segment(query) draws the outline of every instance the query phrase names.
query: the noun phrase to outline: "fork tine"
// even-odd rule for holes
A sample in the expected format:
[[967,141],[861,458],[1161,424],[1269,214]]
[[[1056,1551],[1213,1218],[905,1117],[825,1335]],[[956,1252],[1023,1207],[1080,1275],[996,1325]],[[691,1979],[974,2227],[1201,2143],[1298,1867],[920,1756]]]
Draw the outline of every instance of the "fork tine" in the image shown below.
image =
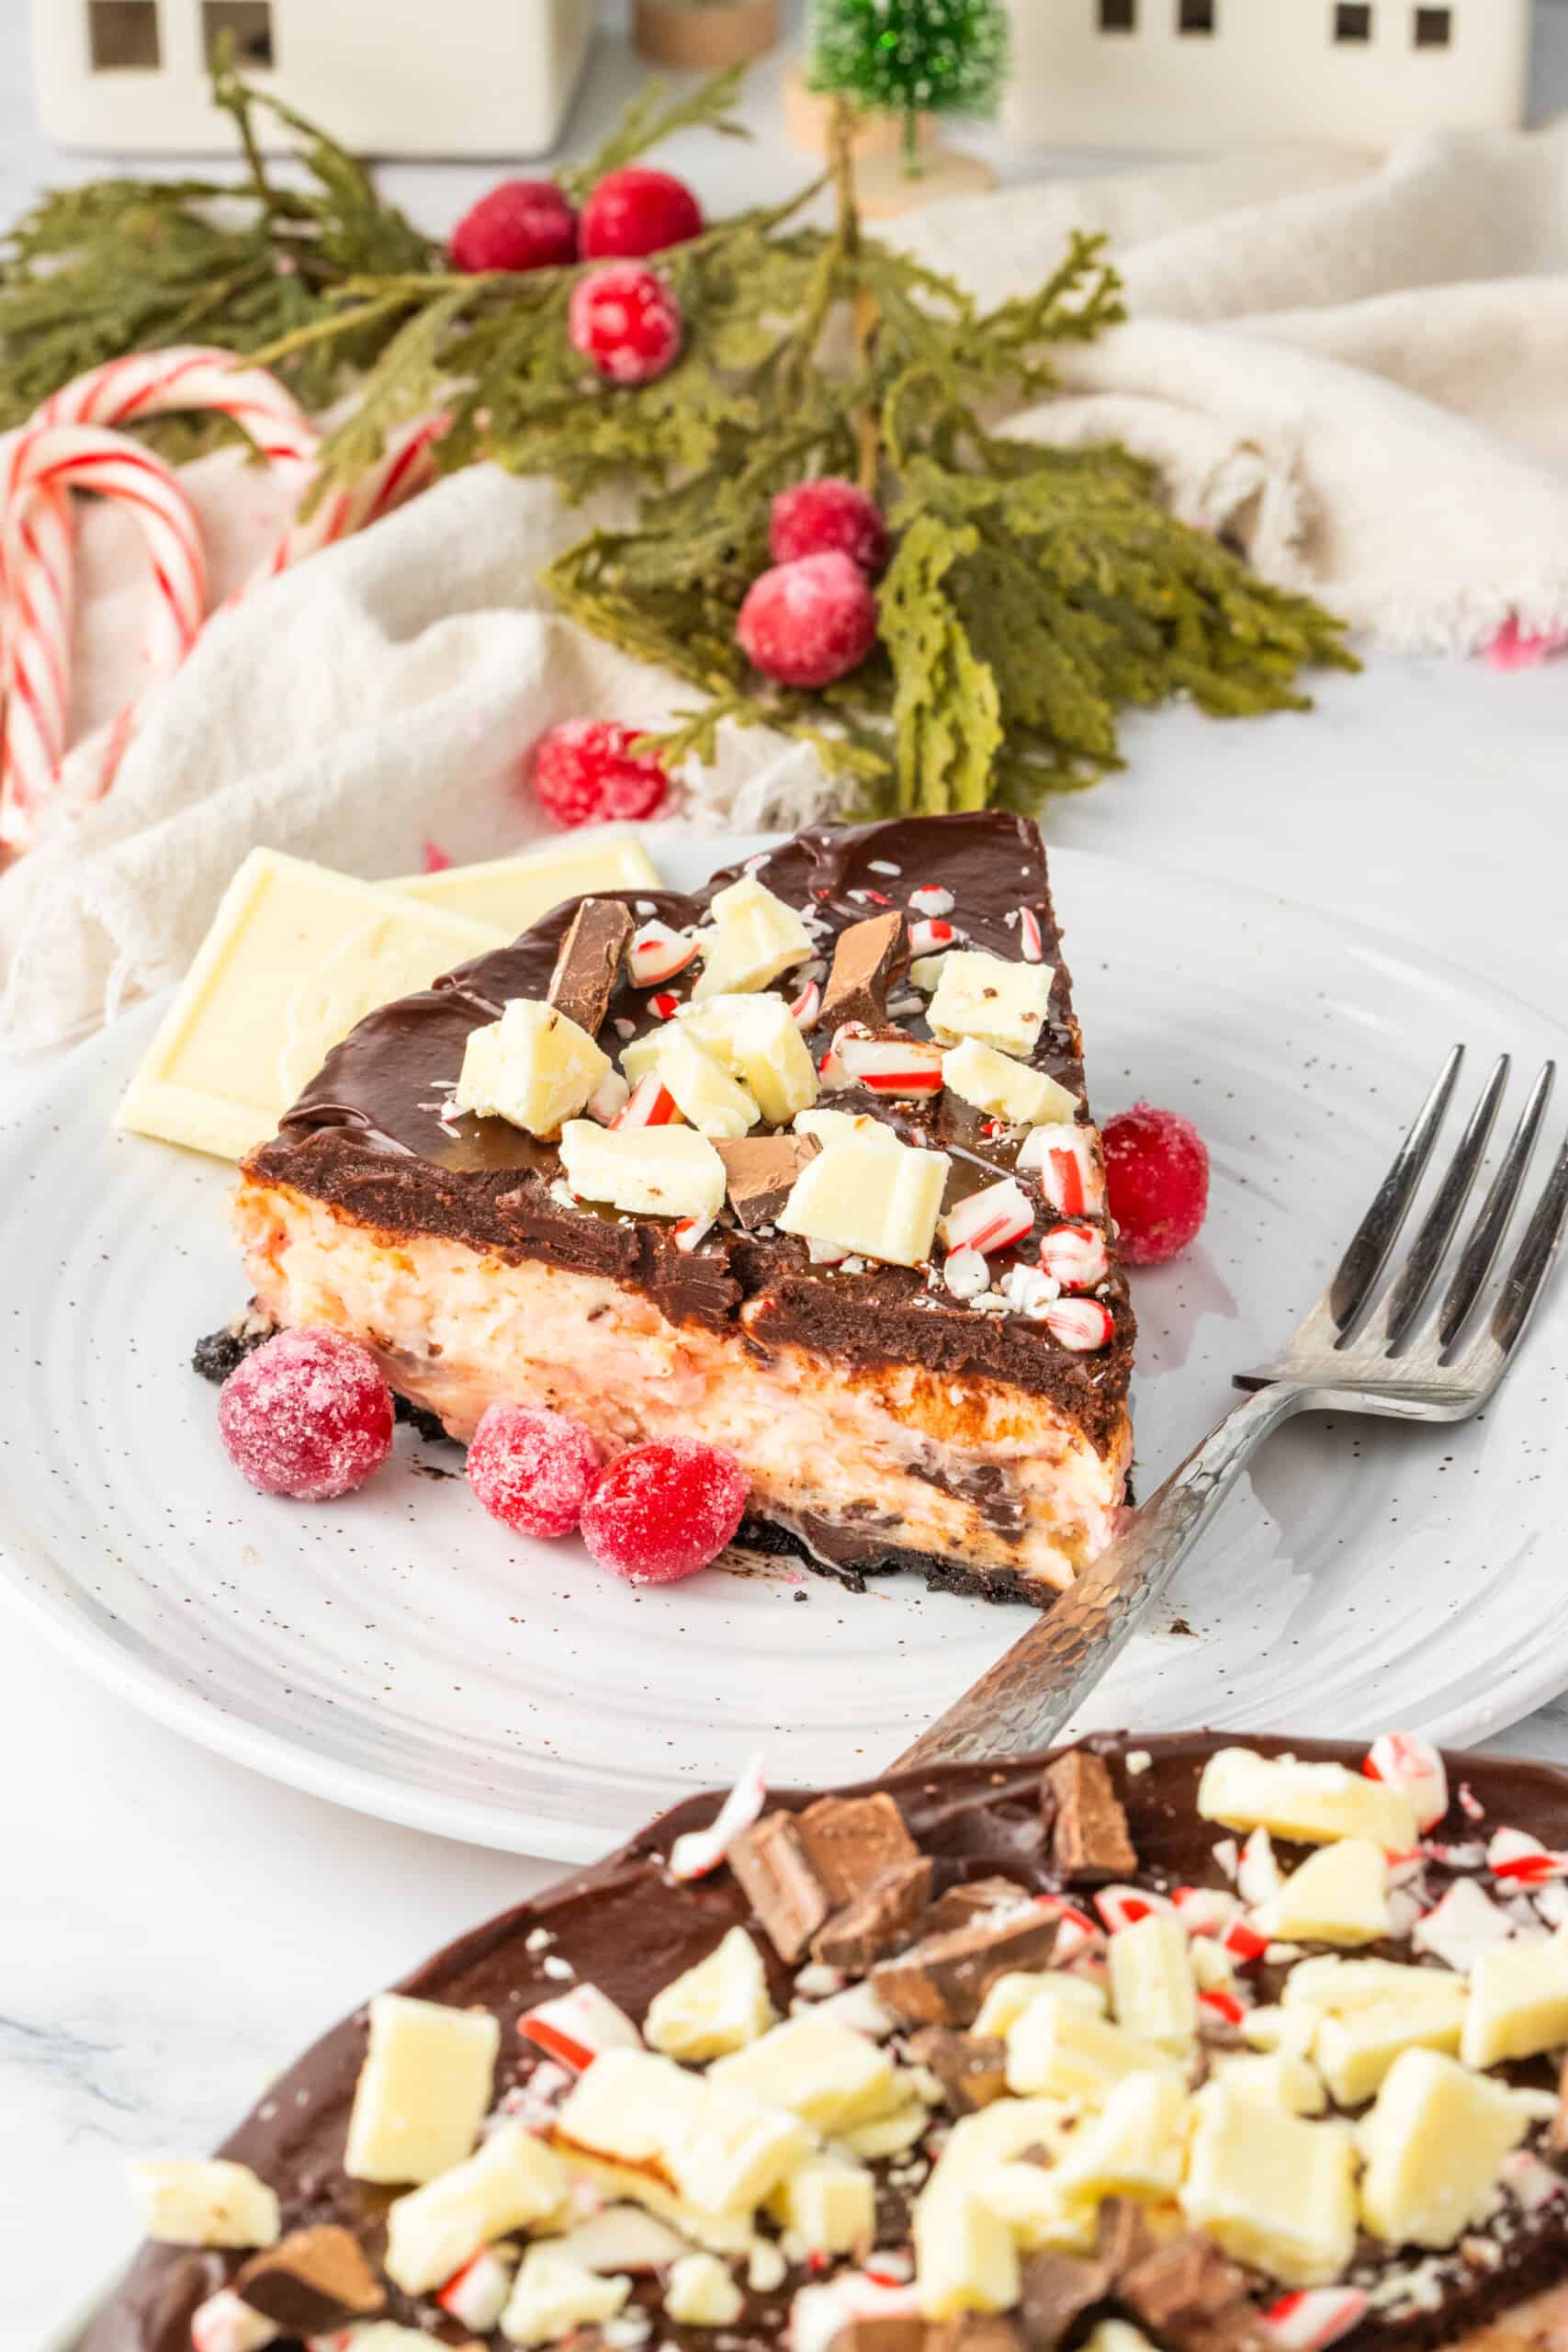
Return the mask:
[[1475,1181],[1510,1074],[1511,1057],[1500,1054],[1432,1205],[1421,1226],[1384,1309],[1386,1345],[1394,1353],[1418,1317],[1437,1276]]
[[1513,1350],[1522,1334],[1540,1294],[1568,1224],[1568,1144],[1565,1140],[1506,1277],[1491,1325],[1491,1338],[1505,1357]]
[[1450,1350],[1473,1309],[1501,1247],[1549,1105],[1555,1079],[1555,1064],[1548,1060],[1538,1076],[1504,1159],[1494,1179],[1477,1222],[1465,1246],[1441,1306],[1437,1332],[1438,1346],[1444,1354]]
[[1416,1196],[1453,1092],[1465,1050],[1461,1044],[1454,1046],[1344,1257],[1328,1290],[1329,1313],[1341,1334],[1348,1330],[1372,1291]]

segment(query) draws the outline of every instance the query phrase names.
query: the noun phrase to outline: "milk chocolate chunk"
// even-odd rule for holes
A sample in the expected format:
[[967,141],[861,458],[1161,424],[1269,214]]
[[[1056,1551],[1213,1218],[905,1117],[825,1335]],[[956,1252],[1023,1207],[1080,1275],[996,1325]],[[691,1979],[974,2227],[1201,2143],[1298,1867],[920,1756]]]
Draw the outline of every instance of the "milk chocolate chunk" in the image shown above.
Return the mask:
[[830,1030],[852,1021],[876,1029],[886,1023],[886,993],[908,963],[908,933],[904,914],[896,910],[856,923],[839,935],[819,1016],[820,1023]]
[[1138,1868],[1138,1860],[1130,1834],[1126,1814],[1115,1793],[1104,1758],[1076,1748],[1056,1760],[1044,1771],[1044,1790],[1055,1802],[1052,1830],[1054,1860],[1064,1877],[1089,1884],[1129,1878]]
[[915,2033],[909,2043],[910,2054],[919,2063],[928,2066],[942,2085],[949,2108],[958,2114],[972,2113],[995,2102],[1007,2093],[1006,2044],[1002,2040],[977,2037],[943,2027],[927,2027]]
[[765,1815],[733,1842],[727,1856],[732,1871],[782,1961],[793,1964],[802,1957],[815,1932],[828,1917],[831,1906],[829,1893],[814,1867],[796,1829],[795,1815],[780,1811]]
[[835,1906],[855,1900],[870,1885],[894,1866],[919,1860],[919,1850],[892,1797],[881,1792],[867,1798],[822,1798],[795,1816],[795,1825],[808,1857],[822,1880]]
[[1115,2279],[1142,2261],[1155,2247],[1155,2241],[1143,2208],[1130,2198],[1112,2198],[1101,2204],[1098,2217],[1097,2259],[1107,2267]]
[[1159,2337],[1183,2352],[1263,2352],[1271,2339],[1247,2301],[1248,2276],[1211,2240],[1193,2233],[1146,2253],[1122,2272],[1116,2286],[1117,2301]]
[[929,2325],[926,2335],[924,2352],[1022,2352],[1023,2341],[1015,2322],[1004,2314],[970,2312]]
[[830,2340],[829,2352],[924,2352],[926,2323],[917,2315],[866,2315],[851,2320]]
[[905,1952],[878,1963],[870,1973],[874,1991],[896,2013],[915,2024],[965,2026],[972,2023],[992,1984],[1005,1973],[1041,1970],[1047,1966],[1056,1935],[1057,1920],[1033,1907],[979,1918],[967,1927],[926,1938]]
[[598,1037],[635,925],[629,911],[618,901],[589,898],[582,901],[562,940],[547,990],[547,1001],[592,1037]]
[[775,1223],[798,1176],[821,1148],[814,1136],[782,1134],[716,1139],[716,1148],[725,1166],[728,1198],[742,1227],[749,1232]]
[[919,1924],[922,1935],[937,1934],[962,1928],[999,1910],[1014,1908],[1031,1899],[1027,1890],[1011,1881],[998,1877],[989,1877],[952,1887],[929,1908]]
[[276,2245],[252,2257],[232,2279],[233,2291],[251,2308],[275,2323],[285,2335],[302,2337],[330,2330],[382,2311],[386,2297],[358,2242],[348,2230],[333,2224],[305,2227],[284,2237]]
[[1557,2112],[1551,2124],[1548,2135],[1548,2143],[1551,2152],[1557,2154],[1568,2154],[1568,2059],[1565,2058],[1559,2082]]
[[1028,2352],[1058,2352],[1083,2315],[1106,2300],[1111,2290],[1112,2273],[1110,2263],[1046,2251],[1030,2257],[1022,2267],[1019,2320]]
[[897,1864],[879,1877],[857,1898],[834,1914],[814,1938],[813,1954],[819,1962],[863,1976],[881,1955],[906,1938],[929,1897],[933,1868],[930,1859],[919,1858],[913,1861]]

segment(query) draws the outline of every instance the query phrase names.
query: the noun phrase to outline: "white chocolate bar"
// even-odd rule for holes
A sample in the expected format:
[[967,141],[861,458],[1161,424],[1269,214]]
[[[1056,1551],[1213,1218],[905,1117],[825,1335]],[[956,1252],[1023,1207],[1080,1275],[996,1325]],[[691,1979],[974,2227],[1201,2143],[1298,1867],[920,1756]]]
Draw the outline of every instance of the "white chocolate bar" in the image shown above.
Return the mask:
[[403,877],[385,887],[421,902],[501,928],[510,941],[565,900],[596,892],[662,888],[660,876],[639,840],[629,834],[577,836],[536,850],[468,865]]

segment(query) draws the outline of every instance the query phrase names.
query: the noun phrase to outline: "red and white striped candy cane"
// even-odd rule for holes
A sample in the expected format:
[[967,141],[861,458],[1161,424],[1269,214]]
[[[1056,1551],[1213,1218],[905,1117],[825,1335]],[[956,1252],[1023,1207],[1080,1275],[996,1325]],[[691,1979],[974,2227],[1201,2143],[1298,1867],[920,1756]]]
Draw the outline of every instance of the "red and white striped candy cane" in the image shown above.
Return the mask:
[[30,493],[62,496],[73,489],[89,490],[126,503],[143,533],[158,586],[150,650],[155,668],[165,672],[184,659],[206,618],[206,557],[199,528],[190,503],[167,465],[127,435],[77,423],[27,427],[11,444],[0,481],[0,542],[8,606],[4,661],[5,740],[0,769],[0,843],[23,848],[34,839],[54,787],[64,744],[70,655],[70,564],[60,565],[62,543]]
[[440,414],[416,421],[392,435],[379,462],[351,486],[325,495],[308,518],[292,523],[256,577],[276,574],[320,549],[358,532],[429,486],[435,477],[434,447],[446,429],[449,418]]
[[230,352],[207,346],[175,346],[112,361],[80,377],[53,394],[39,411],[33,424],[74,423],[122,426],[159,414],[193,410],[212,411],[233,419],[269,462],[309,464],[321,446],[318,433],[281,382],[265,370],[240,365]]

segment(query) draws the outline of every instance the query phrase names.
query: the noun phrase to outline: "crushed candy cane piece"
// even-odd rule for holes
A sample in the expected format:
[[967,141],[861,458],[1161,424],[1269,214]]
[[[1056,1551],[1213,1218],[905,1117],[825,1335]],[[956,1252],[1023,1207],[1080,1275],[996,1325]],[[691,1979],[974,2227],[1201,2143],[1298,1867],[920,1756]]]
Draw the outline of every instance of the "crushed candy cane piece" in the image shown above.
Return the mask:
[[1021,1170],[1036,1170],[1043,1192],[1051,1207],[1061,1216],[1073,1217],[1100,1214],[1104,1208],[1105,1187],[1097,1134],[1093,1128],[1049,1122],[1032,1129],[1021,1148],[1017,1165]]
[[671,1020],[681,1011],[682,1001],[678,995],[669,991],[660,991],[649,998],[649,1009],[662,1021]]
[[518,2034],[578,2073],[584,2072],[603,2052],[612,2049],[641,2050],[643,2042],[636,2025],[592,1983],[581,1983],[570,1993],[549,1999],[517,2018]]
[[1060,1299],[1043,1308],[1041,1318],[1060,1344],[1074,1351],[1092,1351],[1109,1344],[1114,1330],[1113,1317],[1100,1300],[1081,1298]]
[[191,2314],[190,2337],[193,2352],[256,2352],[275,2341],[281,2332],[277,2324],[247,2303],[231,2289],[224,2288],[206,2299]]
[[1486,1818],[1485,1807],[1476,1797],[1468,1783],[1461,1783],[1458,1792],[1458,1802],[1461,1809],[1470,1821],[1479,1823]]
[[1171,1900],[1183,1927],[1190,1935],[1219,1938],[1224,1928],[1240,1912],[1237,1898],[1224,1890],[1179,1884],[1171,1891]]
[[807,1032],[815,1025],[820,1012],[822,1001],[822,990],[819,983],[814,979],[807,982],[789,1006],[790,1016],[801,1031]]
[[1495,1831],[1487,1849],[1487,1866],[1494,1877],[1516,1887],[1530,1887],[1568,1875],[1568,1854],[1553,1852],[1530,1834],[1505,1826]]
[[1008,1248],[1029,1234],[1033,1226],[1033,1205],[1015,1180],[1008,1177],[961,1200],[940,1222],[941,1238],[949,1251],[975,1250],[983,1255]]
[[919,886],[909,893],[908,905],[917,914],[924,916],[943,916],[952,911],[955,902],[953,892],[942,886]]
[[1424,1834],[1438,1826],[1450,1807],[1446,1769],[1440,1753],[1432,1743],[1415,1734],[1395,1733],[1383,1735],[1374,1741],[1362,1767],[1367,1777],[1384,1782],[1409,1796],[1415,1808],[1417,1826]]
[[1468,1974],[1483,1953],[1513,1934],[1512,1923],[1475,1882],[1461,1878],[1449,1888],[1439,1902],[1416,1922],[1411,1939],[1416,1950],[1433,1954],[1459,1973]]
[[1525,2212],[1533,2214],[1568,2194],[1568,2180],[1529,2148],[1516,2148],[1503,2158],[1500,2172],[1503,2186]]
[[843,2273],[828,2283],[800,2288],[793,2299],[789,2326],[790,2352],[828,2352],[835,2338],[855,2320],[919,2319],[920,2306],[918,2293],[913,2284],[890,2284],[868,2271]]
[[1251,1909],[1279,1894],[1282,1880],[1274,1854],[1271,1836],[1266,1828],[1260,1827],[1249,1833],[1241,1852],[1235,1882],[1242,1901]]
[[1108,1276],[1109,1267],[1105,1238],[1100,1227],[1089,1224],[1070,1223],[1051,1227],[1042,1238],[1039,1249],[1040,1266],[1066,1291],[1092,1290]]
[[679,1220],[672,1230],[675,1248],[684,1253],[689,1254],[694,1251],[712,1230],[716,1220],[712,1216],[691,1216]]
[[682,1115],[673,1097],[664,1086],[655,1072],[649,1071],[640,1079],[622,1108],[610,1124],[615,1129],[621,1129],[677,1124],[682,1123]]
[[632,979],[638,987],[656,987],[687,968],[696,958],[699,951],[696,940],[687,937],[657,918],[643,924],[632,937],[626,957]]
[[960,934],[955,926],[944,920],[928,919],[916,922],[909,926],[908,939],[911,957],[923,957],[941,953],[958,943]]
[[1020,952],[1026,962],[1038,963],[1043,959],[1043,944],[1040,923],[1032,909],[1026,906],[1019,910]]
[[1112,1884],[1097,1891],[1092,1897],[1094,1905],[1108,1930],[1113,1935],[1155,1916],[1175,1916],[1176,1907],[1171,1900],[1155,1892],[1126,1885]]
[[479,2251],[437,2291],[436,2301],[460,2324],[481,2335],[495,2328],[511,2293],[513,2266],[493,2247],[486,2246]]
[[950,1252],[943,1264],[942,1277],[945,1287],[953,1296],[965,1300],[973,1299],[989,1287],[989,1271],[984,1255],[975,1248],[962,1247]]
[[1211,1989],[1200,1992],[1198,1997],[1201,2009],[1227,2027],[1239,2030],[1247,2016],[1248,2005],[1236,1994],[1227,1989]]
[[837,1032],[832,1050],[843,1070],[846,1082],[862,1084],[871,1091],[892,1097],[933,1096],[942,1091],[942,1050],[935,1043],[898,1037],[887,1038],[857,1034],[852,1025]]
[[740,1834],[760,1817],[767,1795],[761,1752],[752,1754],[708,1829],[684,1833],[674,1841],[669,1860],[670,1875],[677,1881],[688,1881],[706,1874],[723,1863],[732,1844]]
[[1349,2287],[1299,2290],[1281,2298],[1264,2313],[1264,2323],[1282,2352],[1324,2352],[1357,2326],[1369,2309],[1369,2298],[1363,2290]]
[[610,1125],[615,1124],[629,1100],[631,1091],[627,1081],[617,1070],[608,1071],[589,1099],[586,1108],[589,1115],[602,1125]]

